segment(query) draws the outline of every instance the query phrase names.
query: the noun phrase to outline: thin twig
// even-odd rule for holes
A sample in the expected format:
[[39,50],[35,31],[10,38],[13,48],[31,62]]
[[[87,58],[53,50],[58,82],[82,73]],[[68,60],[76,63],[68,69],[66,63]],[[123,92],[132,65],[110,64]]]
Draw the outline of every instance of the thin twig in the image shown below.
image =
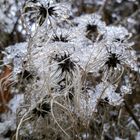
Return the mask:
[[131,116],[132,118],[135,122],[139,129],[140,131],[140,122],[139,121],[131,109],[126,100],[124,102],[125,107],[127,111]]

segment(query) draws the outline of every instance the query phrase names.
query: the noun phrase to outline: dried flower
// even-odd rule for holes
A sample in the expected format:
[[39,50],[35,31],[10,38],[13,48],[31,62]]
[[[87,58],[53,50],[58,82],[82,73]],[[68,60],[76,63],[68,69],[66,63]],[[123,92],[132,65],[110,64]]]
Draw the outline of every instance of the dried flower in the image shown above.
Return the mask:
[[121,64],[121,60],[120,59],[121,55],[114,52],[108,51],[109,55],[106,62],[105,61],[105,65],[109,68],[108,69],[114,68],[112,69],[117,68],[117,65],[120,64]]
[[34,20],[34,19],[38,21],[39,26],[41,26],[44,22],[46,20],[47,16],[53,16],[55,11],[54,6],[50,7],[48,3],[48,7],[45,7],[43,4],[39,3],[39,5],[38,5],[33,2],[33,4],[26,3],[26,5],[24,9],[25,14],[26,13],[28,12],[34,15],[32,17],[30,20]]
[[68,35],[64,36],[61,34],[62,35],[57,35],[55,34],[53,35],[51,40],[54,42],[59,42],[59,41],[67,43],[69,41],[68,37],[70,37]]
[[86,34],[87,38],[88,38],[92,40],[93,41],[95,41],[99,33],[98,32],[97,25],[91,24],[87,24],[87,30],[86,28],[87,36]]
[[71,60],[73,59],[70,58],[70,54],[66,52],[63,53],[65,54],[56,54],[54,58],[53,59],[58,62],[58,70],[61,70],[62,73],[61,74],[62,76],[65,72],[66,75],[68,73],[71,74],[73,73],[71,72],[75,70],[75,62]]
[[34,23],[34,22],[40,25],[38,26],[41,26],[45,21],[47,18],[47,21],[49,20],[49,22],[48,22],[46,23],[49,23],[50,22],[52,24],[51,19],[55,20],[55,22],[58,17],[60,19],[61,17],[65,19],[66,18],[65,11],[67,14],[66,6],[65,9],[63,5],[63,8],[60,9],[59,6],[61,4],[53,4],[49,2],[43,3],[34,1],[30,1],[28,2],[27,2],[24,8],[24,14],[23,14],[24,16],[29,15],[29,21]]
[[33,109],[33,112],[31,112],[39,117],[42,116],[43,118],[49,113],[51,108],[49,103],[45,102],[41,102],[43,103],[39,103],[37,107]]

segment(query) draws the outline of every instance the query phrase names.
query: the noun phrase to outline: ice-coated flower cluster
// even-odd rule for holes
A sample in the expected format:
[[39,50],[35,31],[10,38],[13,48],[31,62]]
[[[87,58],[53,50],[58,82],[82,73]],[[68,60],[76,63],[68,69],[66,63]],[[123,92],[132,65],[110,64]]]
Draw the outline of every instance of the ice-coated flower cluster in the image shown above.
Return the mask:
[[[28,44],[31,66],[29,66],[36,70],[40,79],[40,87],[43,80],[43,82],[46,87],[45,81],[46,81],[50,89],[57,88],[63,89],[63,92],[66,92],[75,86],[81,86],[77,88],[93,88],[93,96],[97,94],[101,98],[108,98],[108,102],[115,104],[121,103],[116,101],[117,98],[122,98],[125,93],[116,93],[115,91],[118,86],[118,82],[122,80],[125,81],[123,74],[125,73],[125,69],[128,68],[138,71],[136,60],[137,61],[136,57],[135,52],[131,47],[134,43],[129,43],[129,39],[131,35],[124,27],[106,26],[99,15],[95,13],[90,15],[84,15],[70,19],[68,13],[71,13],[64,3],[45,3],[28,1],[25,6],[24,12],[29,15],[36,14],[33,16],[37,18],[34,22],[38,23],[39,21],[39,26],[34,36]],[[14,63],[14,71],[18,72],[22,65],[23,60],[23,56],[25,56],[27,44],[23,45],[19,44],[14,47],[7,48],[8,52],[10,55],[5,58],[5,61],[9,60],[12,56]],[[90,85],[89,82],[90,82],[86,77],[90,73],[90,78],[95,80],[95,85]],[[79,89],[79,96],[87,94],[88,90],[83,91]],[[77,87],[76,87],[72,94],[73,96],[77,96],[76,94]],[[96,77],[100,76],[100,82],[96,81]],[[131,89],[124,81],[124,86]],[[57,8],[58,5],[61,5],[62,9]],[[92,100],[96,101],[98,98],[94,97]],[[16,49],[20,50],[22,54],[17,51]],[[51,22],[44,22],[49,20]],[[101,93],[104,96],[100,96]],[[92,107],[92,104],[88,106]],[[60,17],[63,19],[61,21]]]
[[[61,121],[57,121],[59,112],[58,107],[70,114],[81,118],[85,121],[91,117],[93,113],[97,111],[98,102],[102,101],[113,106],[121,105],[123,101],[123,97],[127,94],[131,94],[132,87],[129,81],[129,70],[138,71],[137,58],[134,50],[132,49],[133,43],[129,41],[131,34],[124,27],[108,26],[103,22],[101,18],[97,13],[84,15],[77,17],[71,15],[70,6],[64,2],[62,3],[50,2],[42,3],[38,1],[28,1],[25,5],[23,16],[28,16],[28,20],[33,23],[27,26],[27,27],[35,30],[30,32],[31,36],[28,40],[28,44],[20,44],[15,46],[16,52],[11,47],[7,49],[9,54],[5,59],[6,62],[12,58],[14,66],[14,72],[18,74],[24,60],[27,60],[25,70],[33,70],[36,74],[32,80],[32,82],[26,85],[27,94],[24,96],[28,98],[27,104],[29,112],[27,116],[33,111],[35,116],[36,112],[41,117],[41,110],[45,110],[48,112],[43,114],[44,117],[50,113],[60,129],[66,133],[62,128]],[[50,107],[44,107],[45,99],[48,105]],[[22,48],[26,46],[28,49]],[[58,111],[57,115],[54,113]],[[18,54],[20,49],[20,54]]]

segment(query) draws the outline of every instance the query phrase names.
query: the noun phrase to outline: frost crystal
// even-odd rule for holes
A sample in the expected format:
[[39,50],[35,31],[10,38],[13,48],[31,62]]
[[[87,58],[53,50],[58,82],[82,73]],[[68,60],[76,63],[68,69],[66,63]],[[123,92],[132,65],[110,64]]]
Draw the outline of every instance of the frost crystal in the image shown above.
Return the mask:
[[15,76],[22,71],[23,67],[23,61],[24,61],[27,54],[27,44],[26,42],[24,43],[18,43],[14,45],[7,47],[5,51],[5,55],[4,60],[3,59],[5,66],[6,64],[10,64],[12,63],[14,65],[13,74]]

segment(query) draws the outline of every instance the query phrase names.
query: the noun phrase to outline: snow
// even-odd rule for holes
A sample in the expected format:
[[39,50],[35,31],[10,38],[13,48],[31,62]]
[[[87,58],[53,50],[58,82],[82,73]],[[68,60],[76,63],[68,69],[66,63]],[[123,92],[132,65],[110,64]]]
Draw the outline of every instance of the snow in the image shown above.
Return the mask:
[[17,94],[19,95],[15,95],[13,99],[10,101],[8,105],[11,111],[7,113],[2,114],[1,116],[2,122],[0,122],[0,135],[5,134],[9,131],[8,130],[14,131],[16,128],[16,118],[17,120],[16,115],[17,117],[16,113],[18,112],[16,112],[18,108],[19,108],[21,103],[23,103],[23,94]]
[[23,70],[23,62],[25,59],[27,55],[27,42],[23,42],[25,43],[18,43],[14,45],[7,47],[5,51],[5,56],[3,60],[3,61],[5,65],[13,63],[14,67],[13,72],[13,77],[17,77],[15,76]]
[[140,140],[140,132],[138,132],[136,136],[135,140]]

